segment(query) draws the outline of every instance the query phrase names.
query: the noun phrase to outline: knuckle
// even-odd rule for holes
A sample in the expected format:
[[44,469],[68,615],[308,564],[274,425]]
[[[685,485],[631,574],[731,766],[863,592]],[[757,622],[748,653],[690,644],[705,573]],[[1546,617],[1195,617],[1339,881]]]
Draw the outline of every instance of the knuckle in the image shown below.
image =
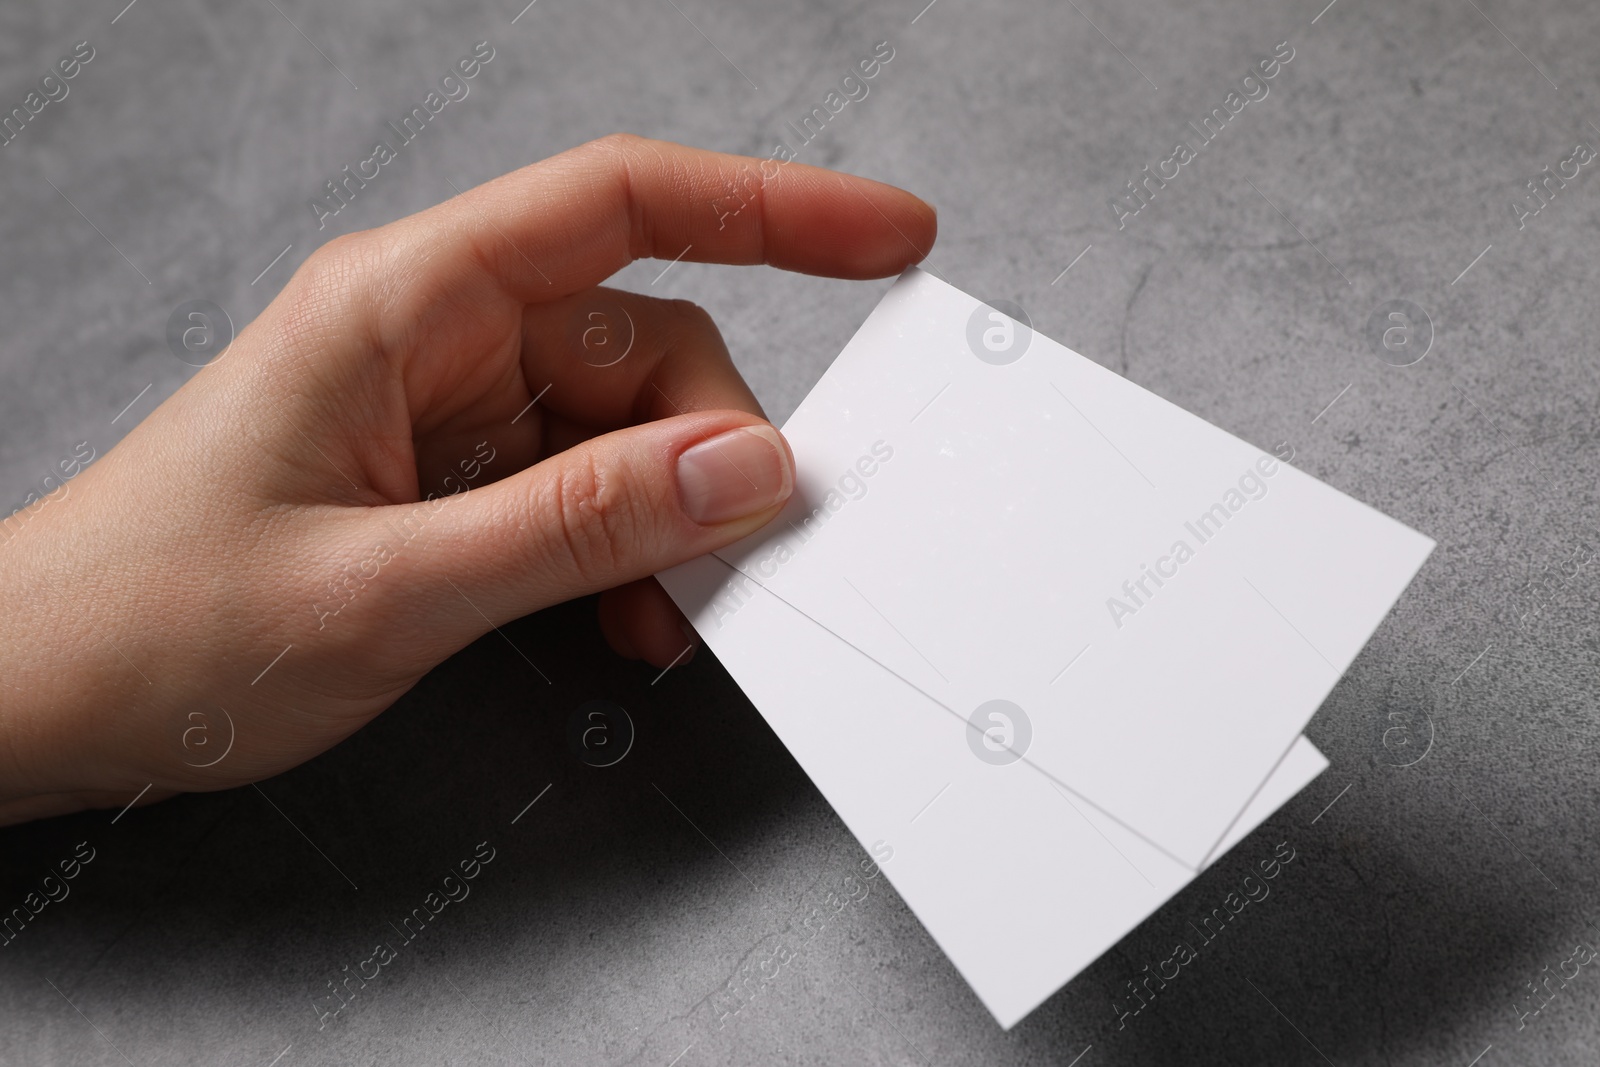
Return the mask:
[[664,339],[669,348],[688,347],[699,348],[709,344],[714,348],[720,346],[722,335],[714,318],[706,309],[691,301],[682,299],[667,300],[665,308]]
[[713,317],[705,308],[690,300],[684,299],[672,299],[668,303],[669,310],[676,321],[681,327],[697,331],[716,328]]
[[375,264],[380,258],[379,244],[371,231],[357,231],[336,236],[323,244],[313,252],[307,261],[314,275],[319,277],[356,275]]
[[634,133],[623,131],[616,131],[589,142],[588,147],[610,151],[618,151],[629,152],[636,151],[643,143],[645,139]]
[[387,321],[380,308],[388,300],[386,272],[390,256],[385,238],[373,229],[335,236],[312,252],[280,296],[281,325],[288,336],[307,351],[320,351],[328,335],[349,333],[353,328],[374,338],[377,322]]
[[631,133],[615,132],[585,143],[574,150],[575,154],[587,160],[604,172],[613,172],[620,183],[626,186],[628,175],[636,163],[647,154],[650,143],[646,138]]
[[295,278],[294,296],[305,309],[341,310],[348,307],[352,298],[368,290],[381,267],[382,253],[380,242],[368,230],[336,236],[313,252]]
[[556,548],[576,575],[586,583],[608,580],[636,556],[640,541],[640,528],[633,501],[619,478],[604,471],[592,456],[575,457],[562,466],[550,488],[549,511],[555,521]]
[[628,254],[635,260],[652,254],[651,226],[644,207],[639,198],[638,179],[643,172],[672,173],[676,168],[666,146],[659,142],[633,134],[617,132],[587,143],[577,150],[591,166],[593,179],[608,181],[618,204],[626,211],[628,222]]

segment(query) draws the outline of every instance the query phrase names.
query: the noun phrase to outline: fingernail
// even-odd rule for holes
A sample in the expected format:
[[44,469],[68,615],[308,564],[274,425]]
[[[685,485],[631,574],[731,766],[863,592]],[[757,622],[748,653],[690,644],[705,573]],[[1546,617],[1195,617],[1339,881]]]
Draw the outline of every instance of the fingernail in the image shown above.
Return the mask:
[[764,425],[734,429],[692,446],[680,455],[677,469],[680,498],[686,515],[700,524],[716,524],[758,513],[788,498],[793,489],[793,478],[787,451],[776,430]]

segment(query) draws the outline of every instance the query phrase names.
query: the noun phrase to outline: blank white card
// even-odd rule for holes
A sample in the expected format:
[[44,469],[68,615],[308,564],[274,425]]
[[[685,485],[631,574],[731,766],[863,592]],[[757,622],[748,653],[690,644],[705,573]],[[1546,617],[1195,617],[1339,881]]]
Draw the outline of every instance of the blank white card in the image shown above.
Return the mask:
[[863,845],[894,852],[882,869],[1002,1025],[1010,1026],[1122,936],[1327,765],[1299,733],[1432,549],[1431,540],[1189,414],[915,267],[897,281],[783,429],[798,460],[797,492],[778,519],[742,542],[658,577]]

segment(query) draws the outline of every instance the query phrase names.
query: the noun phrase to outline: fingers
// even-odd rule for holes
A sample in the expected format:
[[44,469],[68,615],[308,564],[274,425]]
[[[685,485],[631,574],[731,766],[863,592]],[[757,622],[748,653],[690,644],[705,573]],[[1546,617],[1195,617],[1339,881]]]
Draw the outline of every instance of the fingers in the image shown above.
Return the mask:
[[599,617],[602,630],[612,647],[624,657],[644,660],[659,668],[675,665],[682,666],[693,658],[696,641],[684,618],[665,591],[654,578],[647,578],[603,593],[599,601]]
[[[416,440],[442,429],[481,425],[492,402],[527,404],[551,378],[535,382],[544,365],[522,347],[524,307],[583,293],[637,256],[770,265],[849,278],[891,275],[925,256],[937,230],[932,208],[906,191],[809,166],[714,153],[626,136],[612,136],[508,174],[407,219],[330,241],[302,268],[257,324],[284,339],[279,348],[298,357],[277,361],[292,374],[320,365],[340,368],[321,384],[350,392],[346,371],[362,375],[381,365],[397,370],[404,395],[379,389],[375,407],[392,417],[403,401]],[[748,407],[752,399],[730,371],[697,376],[686,358],[678,389],[644,374],[622,393],[632,405],[649,396],[648,415],[720,406]],[[573,399],[571,418],[582,421],[598,391],[561,391],[550,403]],[[600,425],[624,425],[613,406]]]
[[[369,390],[395,438],[408,428],[422,475],[446,471],[464,446],[501,448],[472,430],[502,427],[505,453],[471,492],[430,503],[428,535],[443,551],[414,556],[417,582],[404,594],[462,644],[492,626],[575,596],[623,585],[736,540],[771,520],[793,488],[792,457],[776,431],[747,412],[759,410],[709,319],[691,304],[615,296],[646,344],[618,357],[587,318],[544,334],[540,307],[584,293],[637,257],[770,266],[853,279],[894,274],[927,255],[937,228],[931,207],[894,187],[815,168],[708,152],[620,135],[603,139],[487,183],[408,219],[330,243],[284,304],[278,325],[311,362],[359,371],[386,364],[400,373]],[[583,441],[503,478],[554,445],[643,420],[655,420]],[[384,522],[387,508],[371,508],[373,523]]]
[[386,253],[414,266],[404,302],[422,308],[489,284],[524,303],[560,298],[596,285],[633,260],[647,257],[733,264],[766,264],[798,272],[846,278],[871,278],[895,274],[926,256],[937,232],[934,209],[907,192],[885,184],[806,165],[723,154],[625,135],[612,135],[497,178],[426,211],[383,228]]
[[[722,410],[666,419],[606,434],[557,454],[509,478],[441,502],[429,526],[429,540],[438,547],[409,579],[425,610],[464,645],[487,628],[571,598],[624,585],[737,540],[769,521],[794,489],[793,457],[776,429],[743,411]],[[653,658],[659,650],[634,646],[634,651]]]
[[521,379],[509,388],[488,391],[483,397],[418,432],[415,443],[420,485],[436,488],[482,440],[489,439],[499,456],[489,477],[494,480],[598,434],[643,421],[702,410],[734,409],[761,416],[761,406],[735,367],[717,325],[703,309],[687,301],[662,299],[600,286],[552,303],[529,305],[522,313]]
[[759,403],[737,370],[716,323],[704,309],[686,300],[668,300],[601,287],[552,304],[533,304],[524,310],[523,371],[532,389],[548,386],[540,405],[564,418],[602,429],[614,429],[642,421],[701,410],[732,408],[761,415]]

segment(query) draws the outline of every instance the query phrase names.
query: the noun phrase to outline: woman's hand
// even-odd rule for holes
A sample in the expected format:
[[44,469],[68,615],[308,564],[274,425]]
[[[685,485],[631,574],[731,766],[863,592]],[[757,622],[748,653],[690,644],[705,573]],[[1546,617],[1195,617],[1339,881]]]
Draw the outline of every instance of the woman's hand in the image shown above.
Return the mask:
[[683,650],[680,615],[649,575],[737,540],[772,519],[793,487],[792,458],[733,365],[713,321],[695,305],[598,287],[636,257],[755,264],[852,279],[893,275],[924,256],[936,234],[933,210],[905,191],[815,168],[722,155],[626,136],[611,136],[514,172],[410,218],[333,240],[313,254],[256,321],[107,455],[58,491],[0,525],[0,823],[93,806],[122,806],[149,784],[143,803],[180,791],[221,789],[271,776],[329,748],[389,706],[433,666],[492,628],[535,610],[602,589],[602,626],[617,651],[664,666]]

